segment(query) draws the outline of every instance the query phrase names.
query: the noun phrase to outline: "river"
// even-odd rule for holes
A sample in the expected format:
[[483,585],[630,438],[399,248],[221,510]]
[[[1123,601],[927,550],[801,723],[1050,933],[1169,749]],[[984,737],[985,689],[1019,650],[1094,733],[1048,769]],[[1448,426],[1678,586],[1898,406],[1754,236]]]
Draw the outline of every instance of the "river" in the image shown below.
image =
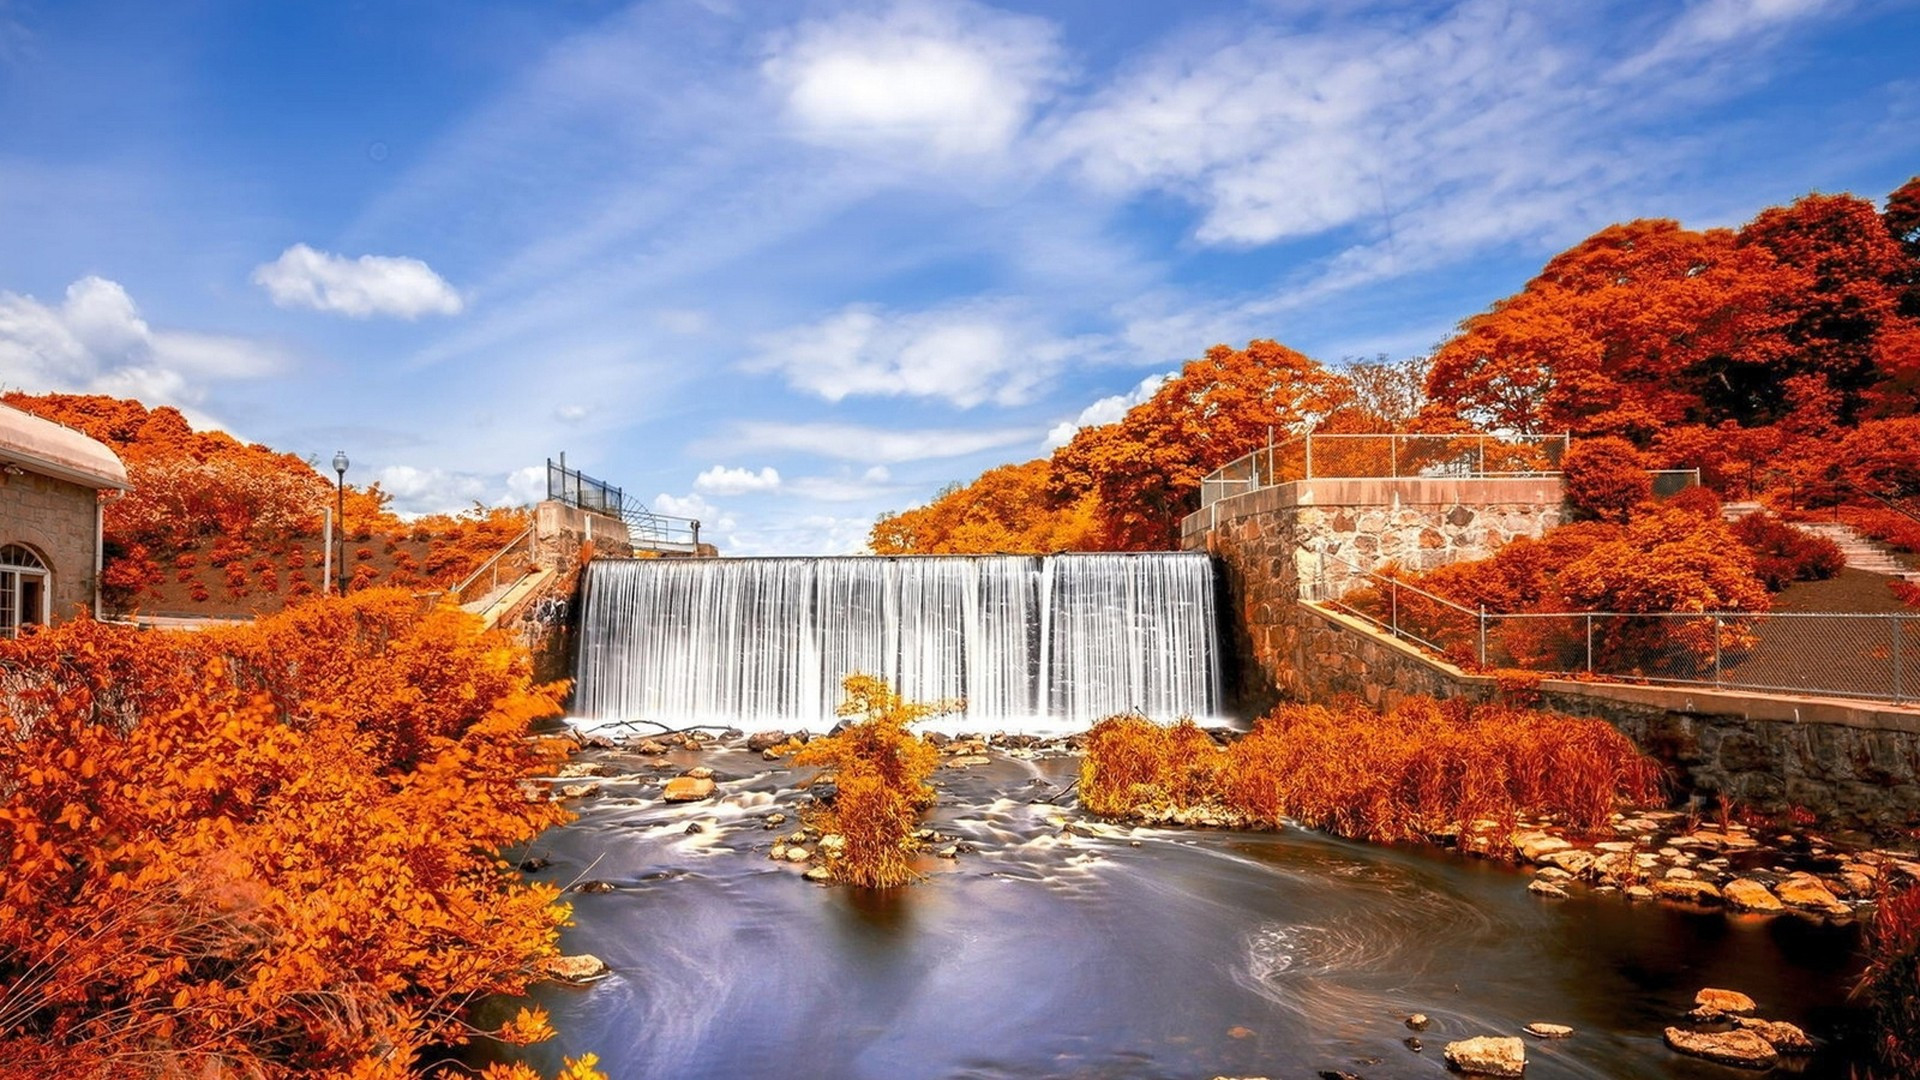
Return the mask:
[[[767,856],[776,839],[795,830],[802,771],[736,750],[672,751],[664,761],[604,750],[584,755],[631,771],[574,804],[580,819],[541,837],[527,852],[549,862],[530,877],[556,882],[607,881],[612,891],[569,893],[575,917],[562,948],[602,956],[614,974],[588,987],[538,987],[560,1036],[525,1053],[541,1066],[589,1050],[615,1080],[719,1078],[1310,1077],[1329,1070],[1374,1080],[1442,1076],[1444,1042],[1481,1034],[1515,1035],[1530,1020],[1572,1025],[1571,1039],[1527,1042],[1528,1078],[1721,1077],[1753,1075],[1672,1054],[1660,1037],[1703,985],[1740,989],[1759,1001],[1761,1016],[1800,1023],[1822,1046],[1798,1065],[1808,1077],[1844,1077],[1861,1052],[1860,1019],[1844,1002],[1860,964],[1858,927],[1631,903],[1603,894],[1550,902],[1527,894],[1520,870],[1429,849],[1365,846],[1294,828],[1270,833],[1113,828],[1082,817],[1068,791],[1078,758],[1056,754],[939,771],[940,800],[927,824],[977,848],[951,861],[927,856],[919,884],[883,893],[812,884]],[[721,788],[706,803],[660,803],[658,781],[698,763],[715,769]],[[1416,1035],[1402,1021],[1419,1011],[1432,1025]],[[789,816],[777,830],[762,823],[773,811]]]

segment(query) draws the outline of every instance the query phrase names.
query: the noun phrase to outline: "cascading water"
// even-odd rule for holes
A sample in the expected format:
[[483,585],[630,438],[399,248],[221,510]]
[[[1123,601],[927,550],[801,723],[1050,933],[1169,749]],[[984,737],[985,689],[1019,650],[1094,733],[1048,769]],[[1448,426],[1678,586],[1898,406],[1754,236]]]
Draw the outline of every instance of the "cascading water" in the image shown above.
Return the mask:
[[575,710],[582,717],[823,726],[832,724],[844,675],[857,672],[881,676],[912,701],[961,700],[968,723],[1004,728],[1043,721],[1079,724],[1131,709],[1159,719],[1217,716],[1222,711],[1211,562],[1202,554],[1143,553],[1099,555],[602,561],[590,565],[585,581]]

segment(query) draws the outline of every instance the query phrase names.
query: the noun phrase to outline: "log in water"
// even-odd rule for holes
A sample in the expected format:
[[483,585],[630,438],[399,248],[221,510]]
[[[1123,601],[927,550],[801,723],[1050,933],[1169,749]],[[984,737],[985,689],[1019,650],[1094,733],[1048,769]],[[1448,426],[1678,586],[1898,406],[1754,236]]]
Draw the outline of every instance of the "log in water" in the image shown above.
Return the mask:
[[1201,554],[1147,553],[1044,556],[647,560],[595,562],[586,573],[575,712],[584,717],[803,726],[831,725],[845,674],[881,675],[910,700],[963,700],[962,719],[977,726],[1031,726],[1035,720],[1081,724],[1118,712],[1138,711],[1157,718],[1214,717],[1222,713],[1212,563]]

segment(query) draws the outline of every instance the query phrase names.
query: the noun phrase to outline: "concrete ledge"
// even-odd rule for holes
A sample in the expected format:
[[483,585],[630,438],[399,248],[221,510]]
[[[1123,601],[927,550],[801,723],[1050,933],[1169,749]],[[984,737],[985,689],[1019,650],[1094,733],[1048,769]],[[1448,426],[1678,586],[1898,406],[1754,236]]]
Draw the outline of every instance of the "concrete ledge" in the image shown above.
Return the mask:
[[[1542,694],[1583,697],[1670,712],[1792,724],[1841,726],[1866,730],[1891,731],[1920,735],[1920,707],[1863,700],[1677,686],[1662,686],[1544,677],[1538,687]],[[1344,631],[1360,634],[1457,683],[1465,696],[1486,700],[1498,691],[1493,676],[1471,673],[1432,655],[1414,644],[1385,632],[1362,619],[1304,602],[1300,607]]]

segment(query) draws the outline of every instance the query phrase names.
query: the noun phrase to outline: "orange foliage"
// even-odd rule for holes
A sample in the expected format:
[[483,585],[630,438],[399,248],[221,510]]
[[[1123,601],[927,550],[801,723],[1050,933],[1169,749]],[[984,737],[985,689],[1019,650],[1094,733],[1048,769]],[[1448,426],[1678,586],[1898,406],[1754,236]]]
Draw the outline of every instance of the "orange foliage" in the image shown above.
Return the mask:
[[1040,554],[1062,551],[1097,550],[1102,542],[1096,496],[1091,493],[1056,507],[1051,500],[1052,470],[1050,461],[1042,459],[1019,465],[1004,466],[987,471],[970,485],[947,488],[930,505],[884,516],[874,525],[869,544],[877,554],[987,553]]
[[[466,1008],[481,995],[521,992],[549,955],[565,913],[550,886],[520,884],[498,853],[563,820],[562,810],[522,794],[520,778],[550,770],[558,752],[527,737],[531,721],[557,713],[561,687],[533,685],[528,657],[454,608],[424,609],[406,593],[378,590],[348,598],[311,602],[256,624],[192,634],[137,632],[82,620],[0,644],[0,849],[11,852],[0,909],[0,1076],[25,1079],[96,1076],[412,1076],[425,1049],[472,1040]],[[523,1016],[502,1037],[538,1038],[545,1025]]]
[[925,781],[939,764],[936,748],[908,729],[910,723],[947,709],[946,705],[918,704],[901,699],[882,679],[854,673],[842,682],[848,699],[836,711],[849,719],[838,733],[811,741],[794,757],[797,765],[817,765],[832,770],[838,793],[810,814],[809,824],[824,834],[842,836],[845,845],[836,850],[821,845],[835,879],[864,887],[883,888],[907,884],[913,877],[908,859],[915,848],[919,812],[932,804],[935,794]]
[[1651,498],[1652,486],[1645,459],[1631,442],[1612,436],[1578,441],[1568,450],[1562,467],[1566,502],[1577,517],[1619,524],[1625,522],[1639,505]]
[[1621,801],[1652,801],[1661,791],[1661,770],[1607,723],[1530,710],[1413,698],[1382,715],[1354,701],[1334,707],[1284,705],[1223,751],[1189,722],[1165,728],[1131,715],[1102,720],[1089,734],[1080,782],[1082,804],[1102,816],[1127,816],[1145,809],[1218,807],[1276,826],[1284,818],[1344,836],[1384,842],[1425,839],[1490,819],[1510,826],[1519,814],[1557,814],[1574,829],[1597,831]]
[[[195,432],[178,410],[98,395],[30,394],[6,394],[5,403],[80,430],[112,448],[126,464],[134,490],[105,504],[106,563],[103,578],[109,605],[123,609],[162,599],[163,563],[191,568],[194,548],[211,547],[209,563],[220,568],[284,551],[292,540],[320,544],[325,511],[337,501],[334,480],[297,456],[241,442],[221,431]],[[404,522],[387,507],[391,498],[376,485],[345,488],[342,533],[359,545],[383,537],[388,560],[376,561],[374,548],[361,546],[347,554],[351,562],[366,564],[352,571],[354,588],[381,583],[449,587],[464,578],[531,524],[526,510],[477,506],[457,515],[438,514]],[[259,574],[259,590],[277,602],[252,605],[269,609],[314,590],[321,562],[297,546],[286,560],[289,576]],[[189,598],[205,597],[205,584],[224,585],[229,599],[238,600],[254,593],[243,578],[180,580]],[[418,565],[400,543],[432,544],[431,553]]]
[[1870,1009],[1874,1025],[1874,1051],[1879,1063],[1894,1071],[1888,1075],[1901,1076],[1920,1075],[1920,889],[1910,885],[1880,898],[1867,932],[1868,964],[1855,993]]

